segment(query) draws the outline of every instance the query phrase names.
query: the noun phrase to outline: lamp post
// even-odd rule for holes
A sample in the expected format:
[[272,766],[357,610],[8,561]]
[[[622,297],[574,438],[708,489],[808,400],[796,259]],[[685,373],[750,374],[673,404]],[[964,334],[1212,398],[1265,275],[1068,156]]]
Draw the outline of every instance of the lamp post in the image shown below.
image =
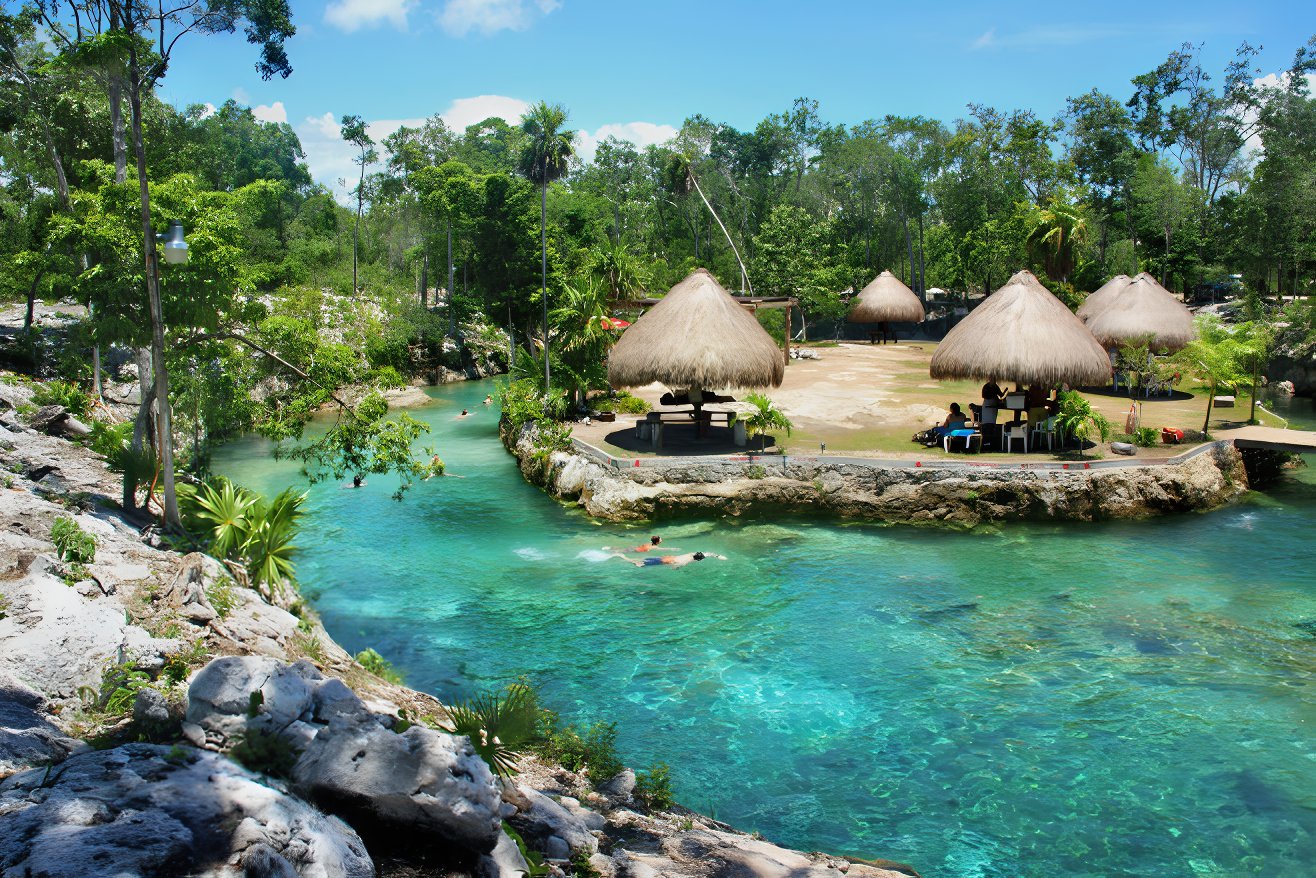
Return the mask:
[[148,303],[152,326],[152,363],[155,376],[156,401],[158,410],[158,434],[157,447],[159,451],[164,492],[164,513],[166,527],[181,527],[181,517],[178,509],[174,478],[171,417],[168,399],[168,375],[164,361],[163,317],[160,292],[159,249],[164,249],[166,261],[173,265],[186,264],[188,257],[188,247],[181,222],[175,220],[170,222],[166,235],[147,234],[145,243],[152,274],[148,286]]

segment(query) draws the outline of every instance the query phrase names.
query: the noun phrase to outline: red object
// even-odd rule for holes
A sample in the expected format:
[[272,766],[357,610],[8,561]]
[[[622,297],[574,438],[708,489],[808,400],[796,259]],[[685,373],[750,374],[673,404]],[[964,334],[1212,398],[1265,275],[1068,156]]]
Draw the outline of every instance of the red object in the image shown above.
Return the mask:
[[623,329],[631,325],[630,322],[619,318],[601,317],[600,324],[604,329],[617,330]]
[[1162,427],[1161,436],[1163,444],[1177,444],[1181,443],[1184,437],[1184,431],[1180,429],[1167,427]]

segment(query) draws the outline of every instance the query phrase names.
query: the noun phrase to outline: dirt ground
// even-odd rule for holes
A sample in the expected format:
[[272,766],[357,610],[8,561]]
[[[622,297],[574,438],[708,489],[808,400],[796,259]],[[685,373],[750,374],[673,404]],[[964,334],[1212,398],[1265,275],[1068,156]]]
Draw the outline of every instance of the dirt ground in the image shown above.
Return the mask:
[[[939,381],[929,378],[929,363],[937,343],[916,341],[884,345],[857,343],[811,346],[819,359],[790,360],[782,386],[766,392],[794,424],[791,436],[776,435],[766,447],[794,454],[816,454],[825,442],[827,452],[865,457],[904,458],[946,456],[943,450],[926,448],[911,441],[913,434],[943,421],[952,401],[964,408],[980,400],[981,381]],[[692,426],[665,427],[664,446],[657,452],[635,437],[634,423],[643,416],[619,414],[615,423],[575,424],[573,435],[618,456],[744,453],[733,445],[727,428],[714,427],[706,437],[695,437]],[[1207,390],[1186,379],[1169,398],[1132,399],[1123,391],[1117,394],[1106,388],[1088,388],[1081,391],[1114,425],[1117,432],[1123,431],[1131,403],[1140,407],[1142,426],[1200,430],[1206,413]],[[1248,398],[1240,397],[1235,408],[1213,410],[1213,433],[1247,421]],[[658,399],[669,388],[655,384],[629,391],[659,410]],[[1167,457],[1185,450],[1183,445],[1138,449],[1138,458]],[[1070,459],[1075,451],[1032,451],[1036,459]],[[1089,450],[1088,455],[1111,456],[1108,446]],[[1003,459],[1020,457],[989,451],[982,457]],[[1262,423],[1271,423],[1259,410]],[[735,406],[708,406],[713,410]]]

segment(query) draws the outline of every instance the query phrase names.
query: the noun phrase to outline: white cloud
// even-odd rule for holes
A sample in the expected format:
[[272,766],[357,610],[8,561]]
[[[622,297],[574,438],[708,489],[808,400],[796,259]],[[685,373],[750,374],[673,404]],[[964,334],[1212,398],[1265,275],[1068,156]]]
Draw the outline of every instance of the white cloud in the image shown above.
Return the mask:
[[280,101],[276,101],[271,105],[259,105],[251,108],[253,116],[259,121],[271,123],[287,123],[287,115],[285,105]]
[[232,92],[232,98],[239,104],[245,106],[249,106],[251,101],[248,93],[243,88],[239,87]]
[[212,115],[214,115],[217,110],[216,106],[210,102],[203,103],[204,111],[199,118],[205,119]]
[[1084,45],[1106,40],[1127,38],[1135,32],[1129,27],[1118,25],[1087,25],[1063,24],[1039,25],[1008,33],[1000,34],[995,26],[989,28],[970,43],[971,49],[1012,49],[1033,50],[1065,46]]
[[464,37],[474,30],[487,37],[502,30],[524,30],[530,27],[534,22],[561,7],[559,0],[447,0],[438,17],[439,23],[445,31],[454,36]]
[[391,23],[393,27],[399,30],[406,30],[409,12],[415,5],[415,0],[338,0],[326,8],[324,18],[326,22],[346,32],[351,33],[364,27],[376,27],[385,22]]
[[[351,201],[350,191],[359,179],[360,168],[353,161],[357,154],[354,147],[342,140],[340,118],[330,111],[320,116],[307,117],[295,127],[306,157],[306,161],[314,180],[329,187],[343,204]],[[524,100],[498,95],[482,95],[474,97],[456,99],[441,115],[450,128],[460,133],[468,126],[493,116],[502,118],[514,125],[529,106]],[[423,118],[369,120],[366,133],[378,144],[402,126],[419,127],[425,122]],[[367,173],[380,170],[382,165],[367,167]],[[279,101],[270,108],[284,109]],[[382,160],[384,151],[380,146],[379,150]]]
[[520,99],[498,95],[482,95],[473,97],[456,99],[442,115],[445,123],[453,130],[460,133],[467,127],[491,117],[499,117],[511,124],[518,124],[521,117],[529,108],[530,104]]
[[639,121],[626,123],[612,123],[601,126],[593,132],[578,131],[576,141],[577,155],[586,163],[593,162],[598,144],[610,136],[633,144],[641,150],[647,146],[664,143],[676,137],[678,129],[670,125]]
[[989,28],[976,39],[972,42],[971,47],[977,49],[985,48],[993,45],[995,38],[995,27]]

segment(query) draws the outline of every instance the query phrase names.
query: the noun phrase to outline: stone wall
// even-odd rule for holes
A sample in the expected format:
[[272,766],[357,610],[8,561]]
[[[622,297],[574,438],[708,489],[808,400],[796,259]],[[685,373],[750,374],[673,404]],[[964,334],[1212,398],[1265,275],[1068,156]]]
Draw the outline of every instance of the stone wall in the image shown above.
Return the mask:
[[613,467],[580,450],[536,456],[532,427],[514,442],[504,436],[527,478],[561,500],[576,503],[592,516],[612,520],[648,519],[682,511],[704,511],[738,516],[762,510],[815,513],[844,518],[915,524],[945,523],[963,527],[998,521],[1054,519],[1084,521],[1133,518],[1214,508],[1224,505],[1246,491],[1249,483],[1240,456],[1230,443],[1216,442],[1180,463],[1116,467],[1024,470],[998,468],[882,466],[808,459],[782,463],[770,456],[751,461],[681,461],[635,467]]

